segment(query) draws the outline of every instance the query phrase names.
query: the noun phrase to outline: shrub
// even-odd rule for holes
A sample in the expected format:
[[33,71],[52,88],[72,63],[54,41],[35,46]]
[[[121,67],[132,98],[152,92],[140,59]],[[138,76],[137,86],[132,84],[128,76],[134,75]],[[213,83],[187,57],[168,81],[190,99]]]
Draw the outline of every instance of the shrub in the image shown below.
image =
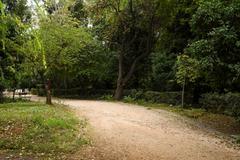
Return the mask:
[[[132,98],[130,99],[138,100],[142,100],[153,103],[164,103],[176,105],[181,104],[181,92],[163,92],[149,91],[137,90],[133,89],[135,90],[126,90],[124,93],[125,98],[129,99],[130,96]],[[186,100],[187,99],[190,101],[186,103],[190,103],[192,98],[193,97],[187,96]]]
[[[90,89],[75,88],[71,89],[52,89],[52,95],[57,97],[70,98],[82,98],[86,99],[91,98],[100,98],[104,95],[113,95],[114,91],[112,90]],[[44,88],[33,88],[32,90],[31,88],[31,93],[37,95],[41,96],[45,96],[46,94],[46,92]]]
[[113,95],[104,95],[99,98],[101,100],[105,100],[109,101],[113,100]]
[[85,99],[100,98],[104,95],[113,95],[114,91],[112,90],[93,89],[86,89],[78,88],[75,88],[71,89],[53,89],[52,91],[52,95],[54,96],[68,98],[83,98]]
[[38,90],[38,95],[41,96],[45,96],[46,94],[46,90],[41,88],[39,89]]
[[38,95],[38,90],[36,88],[32,88],[31,90],[31,94],[36,95]]
[[240,120],[240,94],[238,93],[229,93],[225,94],[211,93],[207,93],[209,94],[204,94],[200,100],[200,103],[202,107],[212,112],[220,113],[224,113],[228,115],[236,117]]
[[41,96],[45,96],[46,94],[46,93],[45,89],[39,88],[35,89],[37,88],[32,88],[31,90],[31,94]]
[[134,90],[129,90],[127,97],[128,96],[129,96],[134,99],[137,100],[143,99],[144,97],[144,91],[143,90],[139,90],[133,89]]
[[181,93],[179,92],[158,92],[148,91],[144,93],[144,100],[156,103],[166,103],[176,105],[181,103]]
[[130,96],[124,96],[123,101],[129,103],[131,103],[135,102],[136,99],[135,99]]

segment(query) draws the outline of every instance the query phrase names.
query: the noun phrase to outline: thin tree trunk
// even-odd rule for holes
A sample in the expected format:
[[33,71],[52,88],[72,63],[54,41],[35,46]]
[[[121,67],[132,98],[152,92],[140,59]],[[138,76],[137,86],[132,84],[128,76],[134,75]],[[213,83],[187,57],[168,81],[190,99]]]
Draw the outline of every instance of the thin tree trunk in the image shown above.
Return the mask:
[[4,102],[3,101],[3,93],[1,89],[0,91],[0,103]]
[[185,87],[186,79],[184,79],[182,90],[182,107],[184,107],[184,103],[185,91]]
[[52,105],[51,94],[51,81],[48,79],[45,86],[46,90],[46,104],[51,105]]
[[13,95],[12,100],[14,101],[15,100],[15,96],[16,90],[14,87],[13,91]]

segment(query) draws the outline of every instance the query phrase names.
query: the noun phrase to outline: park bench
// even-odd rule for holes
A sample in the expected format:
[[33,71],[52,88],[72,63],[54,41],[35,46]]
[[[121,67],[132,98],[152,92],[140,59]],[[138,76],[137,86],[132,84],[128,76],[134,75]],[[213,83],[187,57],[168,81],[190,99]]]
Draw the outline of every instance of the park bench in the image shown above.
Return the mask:
[[17,94],[19,98],[29,100],[31,99],[31,95],[28,89],[17,89],[15,93],[16,93],[16,96]]

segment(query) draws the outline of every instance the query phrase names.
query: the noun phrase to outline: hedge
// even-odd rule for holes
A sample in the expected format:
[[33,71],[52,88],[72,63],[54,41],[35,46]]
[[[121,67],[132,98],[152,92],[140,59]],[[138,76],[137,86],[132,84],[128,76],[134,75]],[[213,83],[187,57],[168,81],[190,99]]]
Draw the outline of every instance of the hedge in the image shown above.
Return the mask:
[[[240,93],[230,93],[224,94],[212,93],[202,94],[200,101],[200,107],[201,107],[211,112],[218,113],[222,113],[239,118],[240,121]],[[132,89],[134,90],[126,90],[124,91],[124,95],[125,97],[129,97],[134,100],[143,100],[148,102],[157,103],[165,103],[174,105],[178,105],[181,104],[181,92],[165,92],[147,91]],[[103,97],[105,95],[112,95],[114,94],[114,90],[91,89],[87,89],[75,88],[73,89],[53,89],[52,92],[53,96],[67,98],[94,99]],[[31,90],[32,94],[35,94],[40,96],[44,96],[46,92],[45,91],[45,90],[41,88],[36,88],[38,89],[33,89]],[[186,94],[185,101],[186,104],[191,104],[192,100],[192,96],[190,94]]]
[[[134,90],[126,90],[124,93],[124,95],[130,97],[135,100],[144,100],[148,102],[157,103],[165,103],[174,105],[178,105],[181,104],[181,97],[182,93],[180,92],[160,92],[152,91]],[[192,96],[188,94],[185,95],[186,103],[187,104],[191,104],[192,100]]]
[[[85,99],[92,98],[98,98],[102,96],[103,95],[107,95],[115,93],[112,91],[114,90],[104,90],[98,89],[96,90],[92,89],[88,89],[75,88],[71,89],[52,89],[52,95],[57,97],[68,98],[87,98]],[[46,95],[46,93],[45,89],[39,88],[35,89],[34,87],[32,90],[31,88],[31,93],[37,95],[42,96]]]
[[201,106],[207,110],[212,111],[210,112],[222,113],[239,118],[240,121],[240,93],[231,93],[223,94],[213,93],[203,94],[200,100],[200,102]]
[[[166,103],[176,105],[181,104],[181,92],[161,92],[149,91],[145,91],[133,89],[134,90],[125,90],[124,92],[124,96],[128,96],[135,100],[143,100],[154,103]],[[114,90],[91,89],[72,88],[74,89],[53,89],[52,91],[52,95],[57,97],[72,98],[87,98],[85,99],[99,98],[103,96],[104,95],[114,95]],[[43,96],[46,94],[45,89],[39,88],[35,89],[31,89],[31,93],[36,95]],[[185,98],[188,99],[192,99],[190,98]]]

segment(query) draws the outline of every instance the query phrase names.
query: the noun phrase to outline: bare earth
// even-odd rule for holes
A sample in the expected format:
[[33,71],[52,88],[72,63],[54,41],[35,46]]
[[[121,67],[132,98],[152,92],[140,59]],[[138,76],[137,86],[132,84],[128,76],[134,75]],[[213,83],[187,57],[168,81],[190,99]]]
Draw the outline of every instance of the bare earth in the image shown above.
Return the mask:
[[130,105],[123,103],[96,101],[68,100],[61,100],[61,102],[73,108],[77,115],[83,116],[87,118],[91,127],[91,135],[93,139],[93,145],[82,150],[69,159],[84,160],[240,160],[240,150],[227,143],[214,132],[200,127],[186,119],[173,113],[161,110],[148,110],[142,107],[134,105]]

